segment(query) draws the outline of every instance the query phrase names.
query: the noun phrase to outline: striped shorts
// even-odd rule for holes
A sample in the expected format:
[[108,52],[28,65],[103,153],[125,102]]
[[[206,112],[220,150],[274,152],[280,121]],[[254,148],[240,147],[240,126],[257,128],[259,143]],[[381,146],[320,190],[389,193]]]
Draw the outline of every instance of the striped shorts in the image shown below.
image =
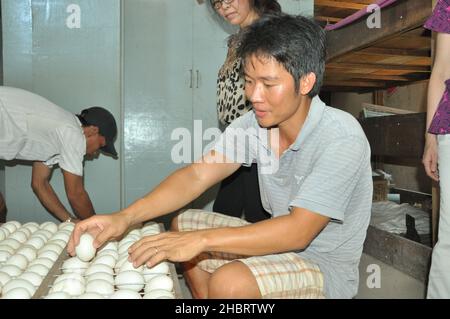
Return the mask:
[[[278,298],[304,299],[309,298],[324,298],[323,285],[323,276],[317,264],[301,258],[297,253],[284,253],[261,256],[248,257],[234,254],[215,252],[208,252],[200,255],[192,262],[205,271],[212,273],[220,267],[232,261],[239,261],[243,263],[250,269],[256,280],[263,299]],[[224,227],[237,227],[249,224],[248,222],[239,218],[227,216],[222,214],[200,210],[190,209],[178,215],[178,227],[179,231],[193,231],[197,230]]]

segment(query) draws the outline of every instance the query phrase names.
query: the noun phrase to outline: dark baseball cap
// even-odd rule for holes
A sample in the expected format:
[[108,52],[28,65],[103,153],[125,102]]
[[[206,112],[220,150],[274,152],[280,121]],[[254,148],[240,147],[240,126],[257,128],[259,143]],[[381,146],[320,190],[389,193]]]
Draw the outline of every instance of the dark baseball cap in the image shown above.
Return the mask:
[[106,145],[99,149],[102,151],[115,157],[117,157],[117,153],[114,145],[114,141],[117,134],[117,127],[116,122],[113,115],[106,109],[101,107],[95,106],[96,107],[91,107],[82,111],[80,116],[84,121],[83,125],[91,126],[90,125],[98,127],[100,135],[104,136],[106,141]]

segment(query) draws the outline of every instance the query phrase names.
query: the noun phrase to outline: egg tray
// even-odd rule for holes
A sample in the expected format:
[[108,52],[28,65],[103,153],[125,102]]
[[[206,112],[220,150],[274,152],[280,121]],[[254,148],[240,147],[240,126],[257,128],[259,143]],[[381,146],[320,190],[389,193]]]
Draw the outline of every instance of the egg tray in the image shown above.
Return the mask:
[[[49,291],[57,277],[63,273],[62,268],[64,262],[71,257],[68,253],[66,249],[64,249],[48,273],[35,293],[32,297],[32,299],[42,299],[49,294]],[[170,274],[169,274],[173,281],[174,285],[173,289],[174,291],[175,299],[184,299],[177,274],[176,269],[173,263],[169,262],[169,268]],[[161,232],[165,231],[164,224],[159,224]]]

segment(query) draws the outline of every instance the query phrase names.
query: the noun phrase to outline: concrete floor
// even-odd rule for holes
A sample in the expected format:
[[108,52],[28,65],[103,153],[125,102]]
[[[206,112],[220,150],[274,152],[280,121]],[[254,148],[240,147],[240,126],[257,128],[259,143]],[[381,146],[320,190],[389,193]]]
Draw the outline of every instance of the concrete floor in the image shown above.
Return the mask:
[[[368,255],[363,254],[360,264],[360,281],[358,294],[354,299],[423,299],[425,296],[425,285],[421,282]],[[182,276],[179,276],[181,290],[185,299],[192,299],[191,294]],[[378,282],[378,278],[374,278],[376,272],[380,274]],[[378,286],[379,283],[379,288],[377,287],[370,288],[370,286]]]
[[[424,283],[410,276],[405,274],[386,264],[368,255],[363,254],[361,260],[359,269],[360,271],[360,277],[359,290],[356,299],[423,299],[426,295],[426,287]],[[377,265],[379,270],[380,275],[379,288],[369,288],[369,287],[373,281],[374,269],[377,268],[370,265]]]

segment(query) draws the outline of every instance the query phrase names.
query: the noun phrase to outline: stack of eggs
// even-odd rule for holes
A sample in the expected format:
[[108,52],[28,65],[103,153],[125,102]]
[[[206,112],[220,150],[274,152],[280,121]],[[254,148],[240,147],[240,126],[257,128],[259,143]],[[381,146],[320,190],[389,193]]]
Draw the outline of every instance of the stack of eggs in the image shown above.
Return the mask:
[[46,222],[40,225],[32,222],[23,225],[16,221],[10,221],[0,226],[0,294],[2,299],[30,299],[35,293],[61,253],[65,249],[75,224],[69,223],[62,223],[58,226],[52,222]]
[[93,240],[92,236],[86,233],[80,237],[80,242],[76,249],[76,256],[68,259],[63,263],[62,268],[63,273],[57,277],[45,299],[67,299],[71,298],[84,299],[104,299],[108,298],[115,299],[155,299],[162,298],[171,299],[175,298],[173,290],[174,284],[170,274],[168,262],[163,262],[151,268],[144,266],[136,268],[128,261],[128,248],[143,237],[160,233],[160,229],[158,224],[151,222],[144,225],[142,229],[131,230],[121,241],[110,241],[97,252],[92,244]]

